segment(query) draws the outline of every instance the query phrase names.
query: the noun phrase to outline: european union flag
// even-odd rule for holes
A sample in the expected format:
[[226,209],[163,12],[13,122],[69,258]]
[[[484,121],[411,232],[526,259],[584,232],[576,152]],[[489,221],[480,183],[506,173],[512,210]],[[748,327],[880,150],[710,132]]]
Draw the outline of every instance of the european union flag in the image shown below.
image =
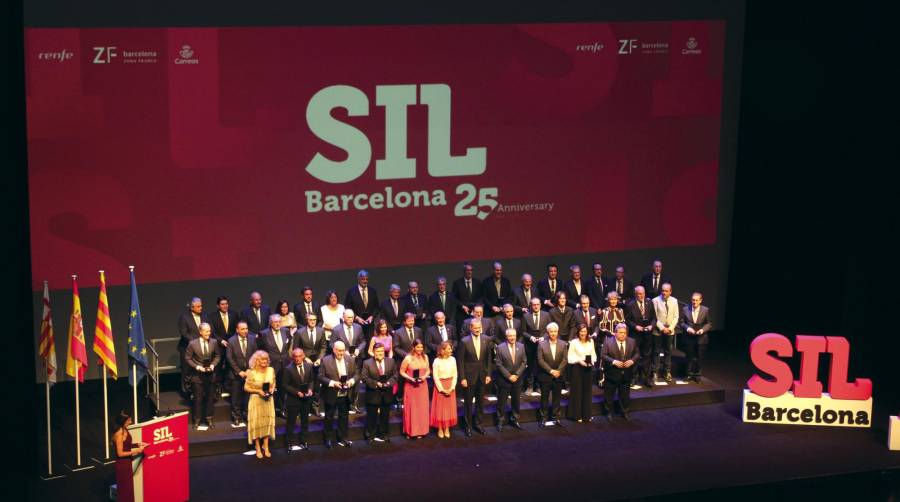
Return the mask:
[[132,386],[136,386],[148,371],[147,352],[145,345],[144,335],[135,279],[134,271],[132,268],[130,272],[131,290],[131,304],[129,313],[128,336],[128,348],[129,368],[136,364],[136,372],[129,372],[129,381]]

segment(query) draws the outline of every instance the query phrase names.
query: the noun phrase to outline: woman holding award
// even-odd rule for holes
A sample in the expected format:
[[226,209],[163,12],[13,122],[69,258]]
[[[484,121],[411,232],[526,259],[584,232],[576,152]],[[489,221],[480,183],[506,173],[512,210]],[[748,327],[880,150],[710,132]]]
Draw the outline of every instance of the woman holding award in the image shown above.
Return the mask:
[[438,354],[433,363],[434,390],[431,405],[430,425],[438,429],[437,434],[439,438],[450,438],[450,428],[456,426],[458,422],[457,404],[455,391],[458,377],[456,360],[452,355],[452,343],[448,340],[441,343],[438,350]]
[[410,352],[403,360],[400,369],[400,375],[406,380],[404,389],[403,432],[409,438],[419,439],[429,433],[429,404],[428,387],[426,380],[430,373],[428,359],[425,353],[425,346],[421,339],[415,339]]
[[592,393],[592,386],[591,379],[593,364],[597,362],[597,354],[595,349],[594,340],[589,337],[587,325],[579,324],[577,328],[577,338],[569,341],[568,358],[568,364],[571,369],[571,387],[566,417],[579,423],[591,421]]
[[275,439],[275,417],[273,395],[275,391],[275,371],[270,365],[269,357],[266,351],[255,351],[250,360],[244,390],[250,396],[248,404],[248,443],[254,444],[257,458],[270,457],[269,438]]

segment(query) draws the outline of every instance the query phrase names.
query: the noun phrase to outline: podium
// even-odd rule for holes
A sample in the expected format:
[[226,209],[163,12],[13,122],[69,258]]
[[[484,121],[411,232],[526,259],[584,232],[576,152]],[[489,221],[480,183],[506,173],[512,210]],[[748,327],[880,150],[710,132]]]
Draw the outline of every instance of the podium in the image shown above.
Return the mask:
[[[138,502],[181,502],[189,500],[189,444],[188,411],[133,425],[128,428],[134,442],[142,442],[147,444],[143,454],[132,459],[133,485],[133,501]],[[120,482],[119,500],[127,499],[127,495],[121,493],[122,487]]]

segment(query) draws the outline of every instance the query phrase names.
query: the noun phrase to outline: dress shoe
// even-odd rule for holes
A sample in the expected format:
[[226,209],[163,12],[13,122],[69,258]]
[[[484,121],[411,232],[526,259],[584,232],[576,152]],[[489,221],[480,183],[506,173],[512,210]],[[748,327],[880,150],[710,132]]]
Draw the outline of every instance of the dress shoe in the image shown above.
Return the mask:
[[466,437],[472,437],[473,434],[471,429],[467,428],[466,430],[465,428],[465,433]]
[[479,425],[472,426],[474,431],[477,432],[482,435],[486,435],[486,433],[484,429]]
[[209,429],[214,429],[215,427],[215,422],[211,420],[208,422],[209,426],[208,424]]
[[565,428],[565,425],[559,420],[557,419],[552,422],[557,426],[563,428]]
[[622,416],[625,421],[630,421],[630,416],[628,412],[627,411],[623,411]]
[[300,443],[299,447],[300,445],[301,450],[308,450],[309,448],[309,447],[308,443],[304,441],[305,442]]
[[644,385],[648,388],[653,388],[654,384],[654,380],[652,377],[644,382]]
[[352,446],[352,441],[348,440],[342,440],[344,441],[340,441],[337,443],[339,446],[348,448]]
[[607,412],[606,417],[607,421],[610,423],[614,422],[613,421],[613,415],[611,412]]
[[670,372],[665,375],[665,381],[668,383],[672,383],[674,379],[673,378]]
[[538,428],[545,428],[545,422],[543,420],[539,420],[538,423]]
[[331,440],[327,440],[327,438],[324,442],[324,446],[328,449],[332,449],[334,446]]
[[523,428],[518,421],[512,421],[511,424],[512,427],[517,429],[522,430]]
[[498,423],[496,427],[498,432],[501,432],[502,434],[503,429],[503,425],[502,423]]
[[193,429],[196,430],[198,430],[200,426],[200,424],[198,423],[194,423],[193,425]]

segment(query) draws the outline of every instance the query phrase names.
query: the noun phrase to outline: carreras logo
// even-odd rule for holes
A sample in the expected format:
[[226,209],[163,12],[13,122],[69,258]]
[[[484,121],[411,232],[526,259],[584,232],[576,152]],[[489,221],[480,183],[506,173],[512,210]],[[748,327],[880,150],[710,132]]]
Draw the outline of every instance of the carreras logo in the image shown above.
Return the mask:
[[42,52],[38,53],[38,60],[49,61],[64,62],[74,58],[74,52],[64,49],[57,52]]
[[195,56],[195,52],[191,46],[187,44],[184,44],[179,51],[179,56],[181,57],[175,59],[174,63],[179,65],[186,64],[199,64],[199,60]]

